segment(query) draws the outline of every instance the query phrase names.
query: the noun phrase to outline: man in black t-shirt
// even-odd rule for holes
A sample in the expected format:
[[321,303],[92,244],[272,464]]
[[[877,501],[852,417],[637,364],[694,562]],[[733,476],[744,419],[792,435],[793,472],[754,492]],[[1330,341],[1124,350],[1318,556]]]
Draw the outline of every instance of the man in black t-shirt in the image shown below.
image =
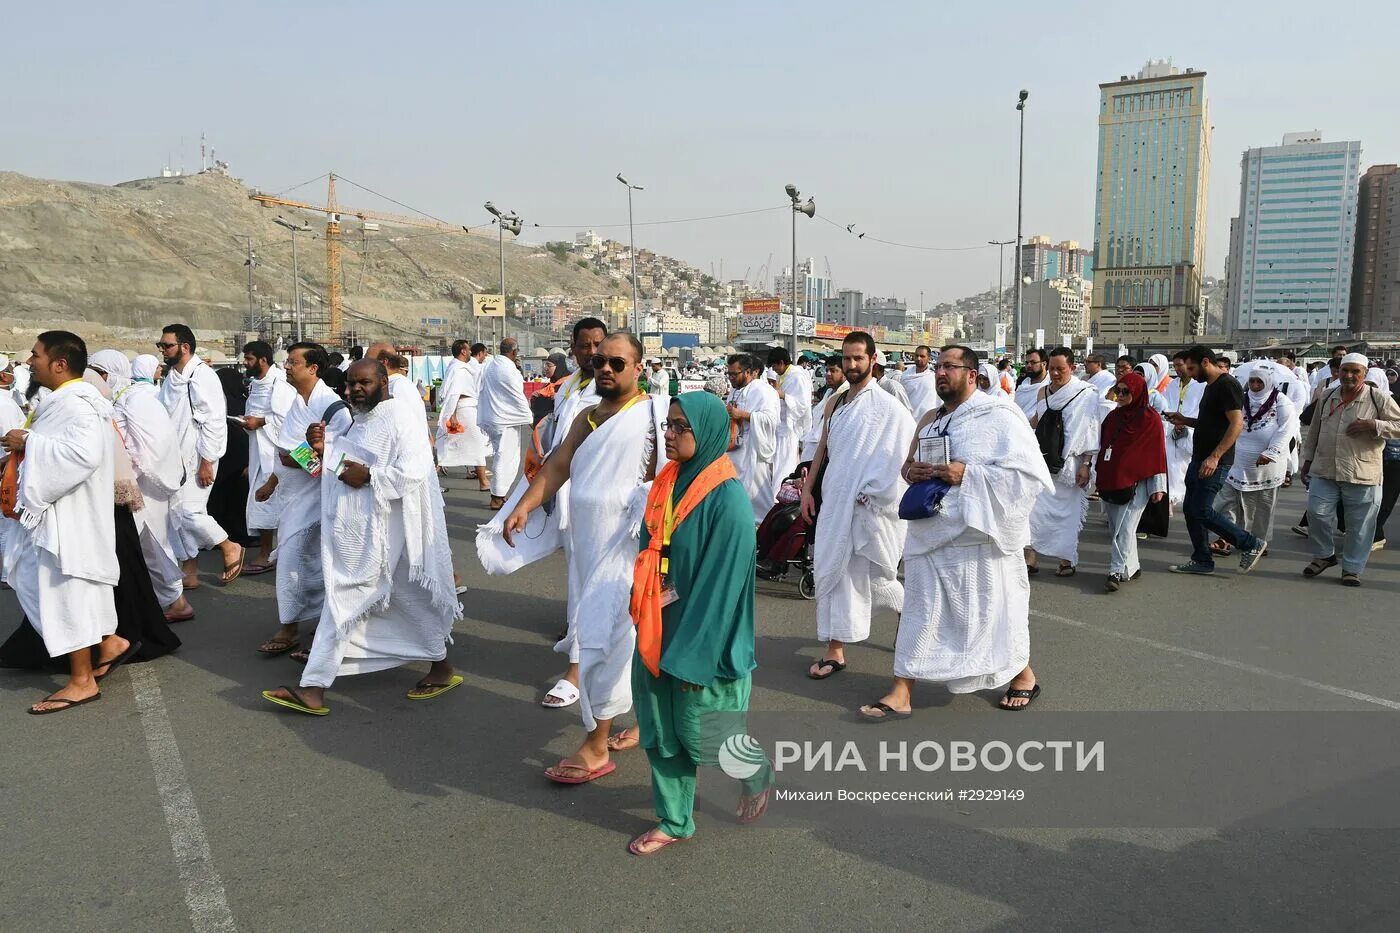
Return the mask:
[[1187,470],[1183,511],[1193,550],[1191,560],[1170,568],[1173,573],[1214,574],[1214,562],[1209,546],[1211,532],[1230,543],[1241,552],[1239,572],[1247,573],[1257,565],[1268,543],[1243,530],[1214,509],[1214,500],[1234,460],[1234,445],[1243,428],[1243,390],[1208,348],[1196,345],[1187,351],[1186,366],[1191,377],[1206,384],[1196,418],[1188,418],[1176,412],[1169,416],[1177,427],[1195,427],[1192,458]]

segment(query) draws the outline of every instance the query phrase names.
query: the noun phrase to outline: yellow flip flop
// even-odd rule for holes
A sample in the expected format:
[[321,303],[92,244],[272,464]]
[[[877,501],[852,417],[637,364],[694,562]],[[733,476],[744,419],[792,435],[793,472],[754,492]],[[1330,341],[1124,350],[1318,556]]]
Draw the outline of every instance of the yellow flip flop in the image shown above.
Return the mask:
[[324,716],[330,713],[329,707],[312,707],[301,700],[301,696],[295,689],[285,686],[277,688],[285,691],[295,699],[288,699],[274,695],[273,691],[269,690],[261,691],[261,696],[272,703],[302,713],[318,716]]
[[[425,684],[420,687],[432,687],[431,692],[416,694],[411,691],[405,695],[410,700],[426,700],[434,698],[464,683],[464,676],[455,673],[447,683],[430,685]],[[419,686],[413,689],[420,689]]]

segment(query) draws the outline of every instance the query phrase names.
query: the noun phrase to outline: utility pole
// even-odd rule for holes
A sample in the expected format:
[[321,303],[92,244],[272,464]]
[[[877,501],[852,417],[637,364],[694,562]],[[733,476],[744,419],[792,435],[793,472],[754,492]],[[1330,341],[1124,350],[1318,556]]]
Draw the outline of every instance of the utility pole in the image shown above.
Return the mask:
[[1015,277],[1014,283],[1017,326],[1017,358],[1021,358],[1029,348],[1025,346],[1022,330],[1022,233],[1024,158],[1024,126],[1025,108],[1028,97],[1028,90],[1021,89],[1016,107],[1020,117],[1018,169],[1017,224],[1016,234]]
[[1013,243],[1013,240],[1001,241],[993,240],[988,242],[989,245],[997,246],[999,250],[999,268],[997,300],[997,323],[1004,323],[1005,312],[1003,299],[1004,285],[1004,247]]
[[253,272],[256,260],[253,248],[251,235],[247,235],[247,256],[245,263],[247,270],[248,314],[245,329],[250,332],[257,330],[254,293]]

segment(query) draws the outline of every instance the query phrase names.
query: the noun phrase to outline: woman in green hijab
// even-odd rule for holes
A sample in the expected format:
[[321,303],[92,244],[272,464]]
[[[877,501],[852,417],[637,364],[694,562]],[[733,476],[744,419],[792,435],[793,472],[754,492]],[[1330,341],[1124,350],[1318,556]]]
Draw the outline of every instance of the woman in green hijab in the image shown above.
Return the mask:
[[[722,401],[706,392],[689,392],[672,400],[664,434],[669,465],[655,479],[647,504],[634,582],[632,613],[639,630],[633,669],[633,697],[643,746],[649,758],[658,826],[630,842],[631,853],[646,856],[695,833],[693,815],[697,765],[715,765],[721,743],[743,737],[754,666],[754,595],[755,535],[750,502],[726,453],[730,442],[730,419]],[[765,811],[773,775],[765,757],[751,742],[738,746],[741,758],[754,758],[755,773],[745,780],[737,814],[742,822],[754,822]]]

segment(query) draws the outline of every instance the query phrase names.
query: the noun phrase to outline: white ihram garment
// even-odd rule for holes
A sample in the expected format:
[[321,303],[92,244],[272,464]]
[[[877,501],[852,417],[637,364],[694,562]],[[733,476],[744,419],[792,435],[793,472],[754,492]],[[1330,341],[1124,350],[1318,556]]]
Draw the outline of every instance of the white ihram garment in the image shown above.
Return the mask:
[[[23,427],[25,415],[13,398],[9,391],[0,390],[0,436]],[[0,520],[0,555],[3,555],[5,543],[10,525],[10,521]],[[9,455],[7,451],[0,447],[0,464],[4,463]],[[4,568],[0,568],[1,575]]]
[[[387,399],[359,417],[345,435],[327,438],[324,453],[326,468],[321,475],[321,556],[326,592],[321,619],[300,684],[304,687],[329,687],[336,677],[388,669],[413,661],[443,661],[453,624],[462,612],[455,593],[445,519],[429,488],[437,484],[430,446],[424,443],[424,418],[398,400]],[[371,481],[357,490],[339,480],[332,469],[343,457],[368,466]]]
[[934,517],[909,522],[905,550],[905,602],[895,646],[894,676],[943,683],[954,694],[997,688],[1008,684],[1029,662],[1029,585],[1022,551],[1029,539],[1029,515],[1038,496],[1050,488],[1051,479],[1036,439],[1024,417],[1009,399],[977,392],[950,415],[923,427],[921,436],[948,434],[951,459],[966,464],[961,483],[948,491]]
[[904,524],[898,517],[898,504],[907,486],[899,474],[914,433],[914,419],[898,400],[869,380],[856,394],[833,411],[826,430],[826,464],[821,487],[821,505],[815,531],[814,558],[819,639],[823,641],[861,642],[869,637],[872,610],[880,605],[902,612],[904,594],[896,576],[904,541]]
[[800,448],[801,440],[811,427],[812,417],[811,397],[812,392],[809,374],[802,367],[790,365],[779,381],[779,386],[785,395],[779,401],[780,420],[777,427],[773,468],[770,485],[770,501],[776,501],[777,493],[784,479],[792,473],[800,461]]
[[1078,544],[1087,511],[1089,489],[1076,484],[1079,457],[1096,453],[1099,448],[1100,398],[1092,386],[1078,379],[1071,379],[1066,385],[1037,402],[1031,418],[1032,426],[1050,405],[1061,412],[1064,427],[1063,466],[1053,477],[1052,487],[1041,492],[1030,517],[1031,546],[1037,553],[1057,557],[1073,565],[1078,563]]
[[491,483],[491,496],[505,498],[521,474],[523,446],[532,420],[530,409],[524,393],[523,377],[514,362],[507,356],[491,356],[484,365],[480,383],[478,422],[488,437],[495,452]]
[[[439,464],[444,467],[463,466],[484,466],[489,454],[488,443],[478,423],[478,402],[480,367],[456,361],[450,367],[439,394],[439,415],[435,441]],[[448,423],[455,418],[462,431],[454,434],[448,431]]]
[[[288,624],[321,617],[324,589],[321,561],[321,484],[299,466],[287,466],[280,461],[280,453],[289,452],[304,442],[309,424],[323,421],[325,410],[341,400],[330,387],[318,380],[307,400],[298,393],[286,415],[277,441],[279,457],[275,467],[282,505],[277,526],[276,588],[280,623]],[[326,429],[327,441],[349,429],[351,421],[347,410],[341,409],[334,414]]]
[[114,494],[114,452],[110,404],[88,383],[72,380],[40,402],[29,429],[18,479],[18,520],[2,519],[7,525],[3,571],[29,621],[42,638],[50,657],[57,657],[94,645],[117,630],[113,589],[120,576],[115,549]]
[[201,549],[212,547],[225,541],[228,535],[207,512],[207,503],[213,484],[201,487],[197,478],[201,460],[217,464],[226,451],[228,426],[226,403],[221,384],[213,370],[197,357],[192,357],[183,371],[171,367],[160,387],[160,399],[170,415],[178,437],[186,472],[185,483],[171,504],[174,518],[172,542],[177,558],[182,561],[196,557]]
[[929,411],[939,406],[940,402],[936,390],[936,374],[934,368],[932,364],[922,372],[912,368],[902,374],[901,382],[912,407],[912,413],[916,423]]
[[810,408],[810,426],[801,439],[800,463],[809,463],[814,457],[822,435],[824,422],[823,417],[828,401],[845,388],[844,381],[841,386],[834,390],[826,388],[816,402]]
[[639,532],[650,481],[648,477],[653,451],[658,455],[657,471],[665,464],[664,450],[657,440],[670,403],[667,396],[651,396],[608,418],[582,442],[571,460],[569,489],[568,562],[568,641],[576,639],[576,649],[562,642],[554,648],[579,662],[579,706],[585,728],[591,731],[599,719],[610,720],[631,708],[631,666],[636,632],[629,610],[634,567],[639,547]]
[[1033,416],[1040,390],[1049,386],[1048,375],[1039,382],[1033,382],[1029,380],[1018,382],[1014,390],[1014,402],[1023,412],[1028,420]]
[[[1194,428],[1177,429],[1171,422],[1164,420],[1163,427],[1166,445],[1167,459],[1168,499],[1173,506],[1180,506],[1184,499],[1185,489],[1185,477],[1192,455]],[[1175,377],[1168,384],[1162,395],[1168,413],[1179,413],[1188,419],[1197,417],[1205,383]]]
[[245,411],[246,415],[264,418],[266,423],[255,431],[247,432],[249,436],[248,496],[246,506],[246,527],[250,529],[271,530],[276,528],[281,507],[281,489],[276,490],[266,502],[257,502],[255,492],[274,474],[279,452],[276,443],[284,418],[298,394],[287,381],[283,369],[272,365],[265,376],[250,381]]
[[[573,372],[559,387],[554,397],[554,412],[540,423],[541,442],[546,452],[551,454],[564,442],[581,412],[599,402],[595,381],[580,371]],[[569,585],[566,609],[566,636],[555,644],[555,651],[567,654],[571,664],[580,663],[576,604],[578,588],[574,580],[571,539],[568,533],[571,482],[564,482],[553,499],[552,510],[546,517],[546,523],[557,527],[561,546],[565,554]],[[661,407],[664,411],[669,403],[663,400]]]
[[132,514],[140,536],[143,556],[158,602],[166,609],[183,595],[183,573],[172,545],[173,527],[171,504],[180,489],[185,470],[171,417],[159,400],[156,386],[145,382],[134,382],[115,395],[113,417],[131,459],[144,505]]
[[773,479],[777,449],[777,430],[781,416],[780,401],[775,390],[763,380],[755,379],[731,395],[731,403],[750,414],[748,419],[738,422],[737,448],[729,454],[752,505],[755,523],[761,523],[773,505],[775,489]]

